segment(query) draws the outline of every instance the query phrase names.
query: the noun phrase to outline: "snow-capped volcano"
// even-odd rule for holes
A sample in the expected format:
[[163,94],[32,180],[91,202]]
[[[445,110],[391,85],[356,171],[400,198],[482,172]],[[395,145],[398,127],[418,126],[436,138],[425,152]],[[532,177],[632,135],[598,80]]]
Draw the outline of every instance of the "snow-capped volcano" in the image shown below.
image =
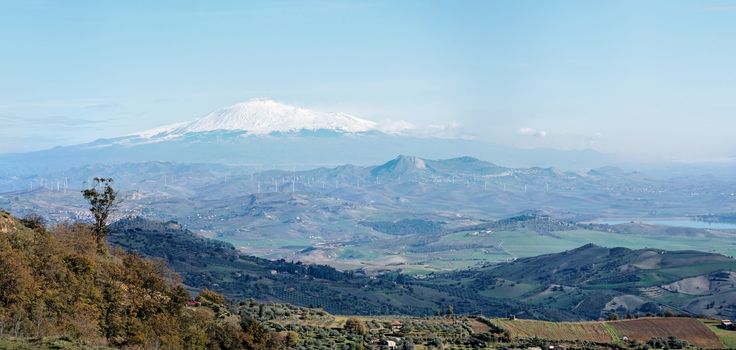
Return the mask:
[[[538,150],[521,150],[495,145],[483,139],[462,136],[453,126],[415,126],[403,121],[383,121],[379,123],[342,113],[321,112],[279,103],[269,99],[254,99],[212,112],[197,119],[112,138],[101,138],[88,143],[57,147],[47,150],[14,155],[0,155],[0,169],[11,167],[23,173],[65,169],[86,164],[155,161],[265,165],[288,164],[292,167],[296,164],[319,166],[341,164],[370,164],[380,162],[397,154],[418,154],[425,157],[448,158],[464,155],[492,159],[500,163],[523,166],[536,165],[550,165],[580,167],[586,164],[594,168],[606,164],[599,153]],[[387,173],[432,173],[434,165],[417,158],[403,157],[384,168]],[[527,163],[520,163],[519,159],[527,159]]]
[[284,104],[268,99],[253,99],[246,102],[236,104],[210,113],[192,122],[179,123],[142,132],[135,135],[147,138],[161,136],[175,136],[191,133],[221,130],[234,131],[244,131],[250,134],[268,134],[276,132],[290,132],[304,130],[329,130],[348,133],[356,133],[377,130],[377,123],[342,113],[328,113],[316,111]]

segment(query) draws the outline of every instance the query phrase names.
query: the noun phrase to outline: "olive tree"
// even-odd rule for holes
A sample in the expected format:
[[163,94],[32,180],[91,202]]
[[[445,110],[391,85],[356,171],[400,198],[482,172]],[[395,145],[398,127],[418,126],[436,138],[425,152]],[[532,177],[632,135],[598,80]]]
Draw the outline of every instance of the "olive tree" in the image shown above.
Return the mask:
[[114,210],[117,204],[117,193],[111,186],[113,178],[101,178],[95,177],[91,188],[86,189],[82,191],[83,197],[90,203],[90,210],[94,217],[94,221],[92,229],[96,239],[98,246],[102,247],[108,232],[108,223],[110,215]]

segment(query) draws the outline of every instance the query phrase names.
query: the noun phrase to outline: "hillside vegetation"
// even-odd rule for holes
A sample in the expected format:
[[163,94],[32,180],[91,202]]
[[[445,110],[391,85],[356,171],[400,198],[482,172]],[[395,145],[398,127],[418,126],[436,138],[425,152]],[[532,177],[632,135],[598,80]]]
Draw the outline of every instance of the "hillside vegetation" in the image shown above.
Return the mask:
[[398,273],[392,273],[370,276],[360,271],[339,271],[331,267],[322,265],[311,265],[281,260],[272,261],[242,254],[228,243],[204,238],[184,229],[175,222],[160,223],[138,218],[120,220],[112,225],[109,239],[111,243],[127,250],[166,260],[170,266],[184,277],[184,283],[193,290],[207,288],[219,291],[234,300],[252,298],[262,301],[274,301],[305,306],[321,307],[336,314],[375,315],[397,314],[416,315],[433,315],[436,310],[451,305],[462,306],[461,312],[469,313],[478,312],[497,315],[503,315],[524,310],[546,319],[560,319],[555,310],[549,311],[543,307],[469,294],[463,288],[444,284],[424,286],[416,284],[414,278]]
[[218,349],[259,348],[251,345],[271,341],[270,333],[258,330],[259,325],[242,326],[240,318],[229,313],[221,296],[205,290],[197,297],[202,306],[195,308],[188,307],[189,293],[180,285],[178,276],[167,268],[164,262],[151,260],[117,249],[99,248],[89,227],[81,224],[57,226],[47,230],[38,218],[19,220],[4,212],[0,212],[0,323],[0,348],[84,348],[88,346],[108,346],[128,348],[199,349],[211,348]]

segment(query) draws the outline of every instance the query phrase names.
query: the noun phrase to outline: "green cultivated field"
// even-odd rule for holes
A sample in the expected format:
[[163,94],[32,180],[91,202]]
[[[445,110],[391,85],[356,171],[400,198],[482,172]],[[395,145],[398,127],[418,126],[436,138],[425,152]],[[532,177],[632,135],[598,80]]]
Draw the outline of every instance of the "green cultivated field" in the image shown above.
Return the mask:
[[[405,236],[397,244],[381,241],[373,241],[354,244],[348,243],[336,253],[336,260],[343,260],[357,266],[363,262],[379,264],[389,257],[405,259],[404,263],[384,267],[405,269],[418,273],[423,273],[441,270],[452,270],[478,266],[486,263],[504,262],[520,258],[560,252],[573,249],[589,243],[607,247],[624,247],[632,249],[652,248],[666,250],[695,250],[718,253],[730,256],[736,255],[736,235],[729,236],[673,235],[629,234],[582,229],[541,233],[525,228],[487,233],[478,233],[478,231],[464,231],[438,235],[433,237]],[[418,251],[412,248],[413,241],[425,243]],[[285,241],[284,245],[298,243]],[[683,272],[678,268],[678,274]]]
[[720,321],[718,320],[713,320],[707,319],[703,321],[709,329],[717,335],[727,348],[733,349],[736,348],[736,331],[732,330],[725,330],[719,327]]

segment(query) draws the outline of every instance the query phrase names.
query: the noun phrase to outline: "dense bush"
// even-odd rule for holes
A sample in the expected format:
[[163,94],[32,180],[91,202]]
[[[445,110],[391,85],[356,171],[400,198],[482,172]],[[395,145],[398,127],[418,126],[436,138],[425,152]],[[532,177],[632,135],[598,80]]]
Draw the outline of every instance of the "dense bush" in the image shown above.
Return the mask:
[[656,349],[684,349],[688,347],[688,341],[681,340],[673,336],[671,336],[667,338],[662,338],[654,337],[647,341],[646,345]]
[[347,332],[360,335],[364,335],[367,333],[367,329],[365,323],[362,321],[356,318],[349,318],[345,323],[344,328]]

